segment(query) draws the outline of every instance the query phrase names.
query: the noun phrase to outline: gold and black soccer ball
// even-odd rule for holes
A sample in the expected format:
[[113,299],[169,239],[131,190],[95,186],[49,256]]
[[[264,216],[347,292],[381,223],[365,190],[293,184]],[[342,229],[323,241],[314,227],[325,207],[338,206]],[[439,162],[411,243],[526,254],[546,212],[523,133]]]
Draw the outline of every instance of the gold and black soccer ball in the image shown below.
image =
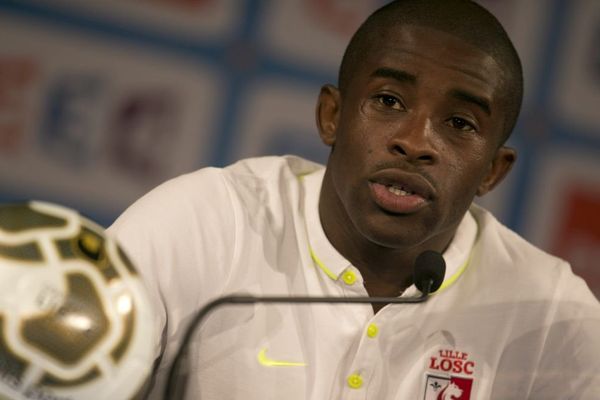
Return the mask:
[[116,242],[107,236],[101,227],[70,209],[49,203],[29,202],[30,203],[0,205],[0,399],[132,399],[140,395],[151,370],[153,358],[154,325],[149,301],[142,283],[134,268]]

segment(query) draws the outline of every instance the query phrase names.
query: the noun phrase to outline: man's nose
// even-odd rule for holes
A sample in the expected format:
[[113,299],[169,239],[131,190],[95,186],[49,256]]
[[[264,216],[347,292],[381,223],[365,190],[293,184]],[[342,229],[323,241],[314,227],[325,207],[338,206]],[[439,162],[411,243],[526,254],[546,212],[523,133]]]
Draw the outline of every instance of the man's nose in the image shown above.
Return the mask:
[[416,115],[406,120],[399,126],[395,128],[395,130],[388,140],[388,151],[396,155],[400,155],[406,157],[408,161],[430,164],[436,162],[438,158],[438,152],[435,145],[435,136],[433,126],[430,118]]

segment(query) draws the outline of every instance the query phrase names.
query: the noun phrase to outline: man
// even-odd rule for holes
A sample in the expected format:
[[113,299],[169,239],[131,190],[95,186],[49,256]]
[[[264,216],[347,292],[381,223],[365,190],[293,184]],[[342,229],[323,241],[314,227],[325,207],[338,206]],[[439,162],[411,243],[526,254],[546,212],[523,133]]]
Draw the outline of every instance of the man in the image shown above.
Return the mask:
[[244,160],[223,169],[207,168],[166,183],[135,203],[111,228],[141,270],[155,301],[162,338],[157,344],[158,365],[153,394],[159,397],[168,368],[191,316],[211,299],[227,294],[341,296],[418,296],[411,273],[417,256],[427,249],[443,253],[447,268],[442,286],[425,304],[372,306],[340,305],[231,307],[214,312],[198,332],[188,392],[192,397],[222,399],[600,399],[600,308],[582,280],[574,276],[565,262],[539,251],[496,221],[488,212],[472,204],[473,197],[488,193],[505,177],[516,157],[515,151],[504,145],[518,116],[522,95],[521,65],[512,44],[493,15],[470,1],[435,1],[405,0],[391,3],[370,16],[354,36],[342,60],[338,88],[325,84],[318,98],[317,123],[321,139],[332,149],[326,168],[292,156]]

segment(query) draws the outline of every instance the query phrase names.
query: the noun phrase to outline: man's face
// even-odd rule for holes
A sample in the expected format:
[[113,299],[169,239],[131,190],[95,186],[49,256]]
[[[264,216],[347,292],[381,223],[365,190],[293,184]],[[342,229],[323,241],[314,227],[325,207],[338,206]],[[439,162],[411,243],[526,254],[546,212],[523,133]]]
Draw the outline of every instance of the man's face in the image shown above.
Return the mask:
[[405,26],[387,32],[374,44],[354,70],[345,92],[341,95],[334,87],[324,87],[319,101],[318,120],[322,140],[332,147],[322,194],[328,209],[320,211],[335,214],[337,222],[360,237],[381,246],[399,248],[448,242],[476,194],[483,195],[500,181],[514,160],[514,151],[500,146],[506,114],[502,100],[505,77],[502,70],[489,55],[451,35],[427,27]]

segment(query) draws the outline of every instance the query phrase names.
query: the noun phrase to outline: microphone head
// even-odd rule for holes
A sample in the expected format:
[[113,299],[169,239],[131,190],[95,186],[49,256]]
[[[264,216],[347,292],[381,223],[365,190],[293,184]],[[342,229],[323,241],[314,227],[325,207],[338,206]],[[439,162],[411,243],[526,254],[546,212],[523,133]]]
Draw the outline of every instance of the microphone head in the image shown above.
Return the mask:
[[431,281],[430,293],[435,292],[441,285],[444,279],[446,266],[445,265],[445,260],[441,254],[432,250],[427,250],[423,252],[416,258],[414,266],[414,282],[416,287],[423,293],[425,286],[428,281]]

